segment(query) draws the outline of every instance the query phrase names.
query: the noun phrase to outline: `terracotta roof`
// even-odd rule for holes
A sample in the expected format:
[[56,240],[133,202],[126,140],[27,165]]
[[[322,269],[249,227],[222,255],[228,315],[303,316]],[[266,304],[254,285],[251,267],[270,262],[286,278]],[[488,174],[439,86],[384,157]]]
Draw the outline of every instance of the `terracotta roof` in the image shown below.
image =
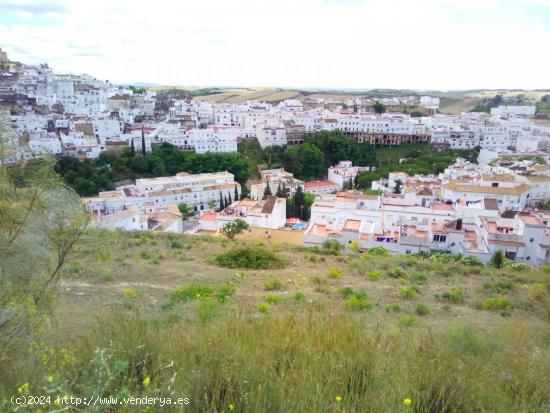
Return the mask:
[[276,196],[268,196],[262,208],[262,210],[261,212],[265,214],[271,214],[275,205],[277,198]]
[[496,199],[492,198],[484,198],[484,206],[486,210],[498,210],[498,203]]
[[312,189],[327,187],[332,187],[337,186],[337,184],[331,181],[322,181],[316,180],[318,181],[314,181],[306,182],[304,186],[305,190]]

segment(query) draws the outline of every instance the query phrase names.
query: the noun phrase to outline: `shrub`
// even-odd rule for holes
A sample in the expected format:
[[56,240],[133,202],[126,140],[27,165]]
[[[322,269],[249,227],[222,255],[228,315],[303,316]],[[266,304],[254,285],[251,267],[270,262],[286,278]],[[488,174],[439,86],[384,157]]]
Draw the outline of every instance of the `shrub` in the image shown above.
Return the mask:
[[504,262],[503,268],[507,269],[511,269],[517,271],[527,271],[531,270],[531,266],[527,264],[520,262],[512,260],[505,259]]
[[281,301],[281,297],[276,295],[268,295],[266,298],[266,302],[269,304],[276,304],[280,302]]
[[430,313],[430,310],[428,306],[424,304],[420,303],[418,303],[415,307],[415,312],[417,315],[422,316],[426,315]]
[[336,240],[330,239],[323,242],[322,247],[323,252],[326,253],[334,255],[339,255],[343,248],[341,243]]
[[362,296],[354,294],[354,295],[347,299],[344,303],[345,308],[349,310],[356,311],[361,311],[370,310],[375,306],[366,296]]
[[389,254],[387,250],[385,248],[381,247],[376,247],[368,249],[366,253],[371,256],[378,256],[387,257]]
[[230,268],[263,269],[278,269],[283,268],[286,264],[285,260],[262,248],[236,248],[217,256],[214,261],[220,266]]
[[341,269],[337,268],[330,268],[328,271],[328,277],[330,278],[337,279],[341,278],[343,273]]
[[345,287],[340,290],[340,294],[345,298],[347,298],[355,293],[351,287]]
[[400,267],[392,267],[388,272],[388,276],[390,276],[392,278],[406,278],[406,273],[404,269]]
[[168,297],[173,303],[181,302],[185,302],[205,298],[214,297],[220,302],[224,302],[226,298],[234,294],[235,290],[236,290],[234,286],[230,284],[209,285],[205,284],[188,284],[177,288],[170,293],[169,293]]
[[172,249],[182,249],[183,247],[183,243],[181,241],[177,240],[173,240],[170,245]]
[[372,281],[377,281],[381,279],[382,278],[382,274],[378,271],[369,271],[367,274],[367,278]]
[[257,311],[261,313],[267,314],[269,311],[269,305],[265,303],[258,303],[256,306]]
[[128,299],[134,300],[138,298],[139,294],[138,293],[135,289],[131,288],[123,288],[122,291],[123,296]]
[[399,317],[399,322],[401,325],[409,327],[414,325],[417,324],[417,320],[415,316],[413,315],[404,315]]
[[493,255],[490,261],[490,265],[498,269],[500,269],[504,266],[504,262],[505,258],[502,250],[497,250]]
[[412,276],[411,281],[420,284],[424,284],[428,279],[428,278],[425,274],[419,273],[417,273]]
[[492,282],[487,282],[483,284],[483,289],[489,292],[497,294],[501,294],[514,289],[514,284],[512,281],[506,280],[498,280],[500,281]]
[[465,264],[466,265],[477,267],[484,267],[484,263],[478,258],[474,256],[466,256],[461,259],[461,263]]
[[508,306],[509,308],[510,303],[507,297],[490,297],[492,298],[487,298],[483,303],[483,308],[488,310],[493,309],[498,309],[502,310],[507,308]]
[[465,298],[464,294],[462,289],[458,288],[454,288],[449,291],[442,294],[439,297],[441,300],[457,304],[463,302]]
[[416,298],[417,294],[417,292],[413,289],[409,287],[404,287],[406,288],[401,288],[399,291],[399,296],[404,299],[412,299]]
[[385,311],[388,313],[392,312],[397,313],[401,312],[401,308],[400,304],[394,303],[393,303],[385,306]]
[[281,281],[275,278],[272,278],[267,281],[264,285],[265,290],[270,291],[278,291],[283,289],[285,284]]
[[145,251],[144,251],[140,254],[142,258],[147,260],[152,258],[152,256],[149,252]]
[[301,302],[305,302],[306,300],[305,294],[303,292],[299,291],[295,293],[294,293],[293,297],[295,301]]

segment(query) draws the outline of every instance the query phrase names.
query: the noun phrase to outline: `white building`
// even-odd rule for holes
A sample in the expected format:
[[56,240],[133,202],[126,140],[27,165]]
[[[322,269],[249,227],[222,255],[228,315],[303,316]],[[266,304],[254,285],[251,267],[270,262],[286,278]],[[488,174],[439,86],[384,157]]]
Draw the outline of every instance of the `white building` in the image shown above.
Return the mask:
[[351,183],[353,183],[356,177],[359,173],[368,171],[371,169],[368,167],[363,167],[353,166],[351,161],[341,161],[335,166],[329,167],[328,172],[328,181],[334,182],[338,185],[339,189],[343,189],[344,185],[348,185]]

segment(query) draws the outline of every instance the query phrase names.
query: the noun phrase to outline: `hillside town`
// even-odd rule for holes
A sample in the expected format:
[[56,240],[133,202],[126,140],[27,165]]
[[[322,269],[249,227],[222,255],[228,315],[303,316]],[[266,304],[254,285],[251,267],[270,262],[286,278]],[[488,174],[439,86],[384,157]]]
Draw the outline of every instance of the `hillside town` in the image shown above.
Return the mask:
[[[430,96],[400,96],[377,99],[358,96],[341,100],[319,98],[289,99],[278,102],[248,101],[237,103],[215,103],[188,96],[166,99],[160,91],[114,85],[87,75],[57,74],[46,64],[35,66],[12,61],[0,49],[0,108],[8,114],[1,124],[10,127],[13,151],[4,161],[14,163],[48,155],[96,160],[104,151],[150,153],[154,145],[166,142],[181,150],[199,153],[237,153],[239,141],[256,140],[261,148],[301,145],[312,134],[322,131],[341,131],[347,139],[383,147],[420,143],[429,144],[436,151],[451,149],[475,149],[479,151],[478,164],[460,159],[439,174],[409,176],[406,172],[392,172],[386,177],[372,182],[370,192],[354,189],[357,175],[376,169],[376,165],[355,165],[347,159],[327,168],[326,179],[303,181],[282,168],[259,170],[259,181],[251,182],[247,198],[232,173],[226,171],[192,174],[182,171],[173,176],[139,179],[83,200],[90,214],[92,226],[110,229],[200,233],[217,233],[227,224],[241,219],[254,229],[300,231],[305,246],[317,246],[334,239],[346,247],[353,243],[363,250],[379,246],[396,253],[443,252],[474,256],[486,263],[496,250],[502,250],[507,258],[538,266],[550,260],[550,212],[536,209],[538,204],[550,200],[550,126],[534,122],[535,106],[500,105],[487,112],[470,112],[454,115],[439,113],[439,98]],[[287,198],[309,193],[313,200],[306,215],[301,210],[298,217],[287,213]],[[412,103],[425,110],[419,114],[386,112],[384,108]],[[192,226],[184,221],[190,213],[196,215]],[[189,208],[189,213],[181,213],[180,204]]]

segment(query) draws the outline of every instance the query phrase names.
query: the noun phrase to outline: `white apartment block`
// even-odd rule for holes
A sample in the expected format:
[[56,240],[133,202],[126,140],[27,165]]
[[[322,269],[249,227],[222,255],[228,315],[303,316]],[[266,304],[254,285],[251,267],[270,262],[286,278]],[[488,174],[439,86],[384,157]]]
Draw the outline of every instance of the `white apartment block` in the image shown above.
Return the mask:
[[159,208],[166,208],[170,205],[184,203],[192,210],[198,211],[220,206],[220,197],[231,200],[235,199],[235,190],[239,199],[241,192],[240,184],[234,181],[234,176],[228,172],[207,173],[191,175],[182,171],[175,176],[167,177],[137,179],[134,185],[121,186],[112,191],[101,192],[98,197],[85,198],[84,201],[89,211],[98,214],[107,215],[136,206],[140,211],[153,212]]
[[328,172],[328,181],[333,182],[338,185],[339,189],[343,189],[345,185],[350,185],[348,184],[353,183],[356,177],[359,173],[369,171],[370,169],[369,167],[365,167],[353,166],[351,161],[341,161],[335,166],[329,167]]
[[281,126],[261,126],[256,131],[257,135],[257,139],[262,149],[272,146],[283,146],[287,145],[287,141],[286,132],[285,128]]

